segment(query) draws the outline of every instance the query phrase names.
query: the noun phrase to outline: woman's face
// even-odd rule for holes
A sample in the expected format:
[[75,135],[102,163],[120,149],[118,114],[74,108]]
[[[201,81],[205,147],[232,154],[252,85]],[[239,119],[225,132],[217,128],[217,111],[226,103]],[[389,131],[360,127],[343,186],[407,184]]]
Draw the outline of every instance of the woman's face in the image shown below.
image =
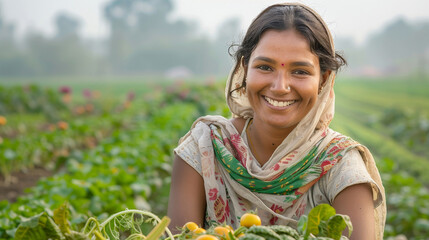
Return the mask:
[[249,62],[246,68],[247,77],[246,88],[248,99],[254,111],[254,120],[274,127],[288,130],[288,132],[292,131],[310,110],[316,102],[321,79],[321,75],[318,57],[310,51],[309,45],[306,39],[294,30],[277,31],[275,30],[268,30],[262,36],[257,46],[250,56]]

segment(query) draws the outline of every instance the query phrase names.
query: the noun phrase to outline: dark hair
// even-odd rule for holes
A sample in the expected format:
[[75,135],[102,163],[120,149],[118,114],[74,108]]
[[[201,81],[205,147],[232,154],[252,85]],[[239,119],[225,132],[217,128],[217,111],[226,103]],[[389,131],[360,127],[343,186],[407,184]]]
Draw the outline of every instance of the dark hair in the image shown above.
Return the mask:
[[[248,65],[251,54],[256,47],[263,33],[269,30],[285,30],[294,29],[308,40],[312,52],[318,56],[320,65],[321,72],[323,73],[327,70],[337,71],[342,66],[347,64],[345,59],[339,54],[331,49],[331,41],[330,36],[323,24],[310,10],[298,5],[286,5],[276,4],[267,8],[258,15],[252,22],[247,31],[241,44],[237,46],[238,48],[234,55],[236,62],[234,72],[237,70],[240,64]],[[243,57],[243,64],[241,61]]]

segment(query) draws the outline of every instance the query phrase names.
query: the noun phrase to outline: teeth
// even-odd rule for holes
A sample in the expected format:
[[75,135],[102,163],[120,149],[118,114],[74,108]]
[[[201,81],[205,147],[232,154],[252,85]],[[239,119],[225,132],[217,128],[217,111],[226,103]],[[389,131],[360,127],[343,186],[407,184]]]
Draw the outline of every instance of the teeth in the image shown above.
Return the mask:
[[280,101],[280,102],[269,98],[265,96],[265,99],[272,105],[276,107],[284,107],[289,105],[295,102],[296,101]]

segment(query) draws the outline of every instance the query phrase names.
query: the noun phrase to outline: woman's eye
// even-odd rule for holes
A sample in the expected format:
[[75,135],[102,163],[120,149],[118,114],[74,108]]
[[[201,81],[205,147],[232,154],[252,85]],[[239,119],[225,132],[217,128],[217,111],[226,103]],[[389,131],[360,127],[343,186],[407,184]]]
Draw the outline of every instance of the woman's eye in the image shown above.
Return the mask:
[[297,70],[293,71],[293,74],[302,75],[306,75],[310,74],[306,71],[302,70]]
[[266,65],[260,65],[262,66],[258,66],[257,68],[264,71],[271,71],[272,70],[271,67],[270,67]]

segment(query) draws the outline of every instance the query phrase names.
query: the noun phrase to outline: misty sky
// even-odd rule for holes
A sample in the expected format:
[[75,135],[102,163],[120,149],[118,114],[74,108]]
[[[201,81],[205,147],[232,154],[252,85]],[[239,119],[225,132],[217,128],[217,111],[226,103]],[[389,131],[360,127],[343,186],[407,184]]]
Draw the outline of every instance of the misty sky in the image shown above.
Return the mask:
[[[304,3],[315,9],[325,20],[335,36],[352,37],[358,42],[362,42],[369,34],[379,30],[386,24],[399,17],[403,17],[408,21],[413,22],[425,20],[429,22],[429,0],[410,0],[406,1],[396,0],[361,0],[357,1],[343,0],[299,0],[298,2]],[[54,30],[53,18],[60,12],[64,12],[78,18],[82,21],[82,34],[87,37],[103,37],[109,32],[103,17],[102,8],[111,0],[0,0],[1,11],[6,21],[14,22],[17,32],[21,34],[29,29],[34,29],[51,35]],[[264,8],[274,3],[280,3],[285,1],[261,0],[172,0],[176,8],[171,19],[180,18],[196,21],[201,32],[213,36],[219,24],[224,21],[235,16],[241,19],[243,30],[249,25],[251,20]]]

